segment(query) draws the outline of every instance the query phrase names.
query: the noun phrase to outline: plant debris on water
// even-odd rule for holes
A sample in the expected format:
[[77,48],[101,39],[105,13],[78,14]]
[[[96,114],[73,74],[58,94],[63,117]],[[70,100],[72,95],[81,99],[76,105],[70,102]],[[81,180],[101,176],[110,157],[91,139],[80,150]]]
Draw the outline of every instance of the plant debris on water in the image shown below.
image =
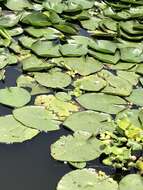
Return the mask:
[[[51,0],[0,0],[0,104],[6,107],[11,107],[12,113],[4,116],[0,116],[0,143],[21,143],[31,139],[42,132],[56,131],[63,127],[71,131],[69,135],[60,137],[51,146],[51,155],[53,159],[61,161],[72,166],[73,170],[62,177],[57,186],[57,190],[129,190],[143,190],[143,76],[143,0],[137,0]],[[98,158],[101,160],[103,166],[108,166],[127,174],[120,179],[115,175],[110,177],[102,171],[102,167],[99,171],[88,167],[88,162]],[[7,69],[16,65],[21,74],[15,81],[15,85],[7,86],[3,85],[7,79]],[[134,174],[129,172],[134,167]],[[34,94],[34,101],[30,102]]]

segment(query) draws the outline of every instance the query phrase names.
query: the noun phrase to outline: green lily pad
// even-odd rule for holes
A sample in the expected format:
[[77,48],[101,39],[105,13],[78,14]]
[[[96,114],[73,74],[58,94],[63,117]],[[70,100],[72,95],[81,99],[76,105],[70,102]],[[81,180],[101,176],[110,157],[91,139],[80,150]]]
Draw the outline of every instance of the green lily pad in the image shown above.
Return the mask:
[[142,48],[138,47],[139,48],[135,47],[125,47],[127,48],[122,48],[120,49],[121,55],[121,59],[122,61],[131,62],[136,63],[134,62],[139,63],[143,61],[143,53]]
[[53,65],[48,63],[49,62],[43,61],[45,60],[40,59],[34,55],[29,56],[31,57],[26,58],[21,61],[23,68],[24,71],[39,71],[51,68]]
[[119,51],[115,51],[117,52],[113,55],[112,54],[108,54],[97,52],[90,50],[89,49],[89,54],[101,61],[106,63],[113,64],[118,64],[116,63],[120,60],[120,56]]
[[40,40],[34,43],[33,44],[31,47],[31,48],[35,54],[39,55],[37,56],[48,57],[60,57],[61,55],[59,51],[59,45],[54,44],[52,41],[42,41]]
[[125,109],[125,104],[127,104],[127,102],[123,99],[117,96],[114,96],[101,93],[87,93],[77,98],[77,100],[79,104],[87,109],[96,110],[94,111],[99,111],[112,114],[116,114],[121,111]]
[[97,41],[90,43],[89,42],[89,47],[91,47],[91,48],[96,50],[100,52],[114,54],[117,48],[116,42],[115,44],[114,42],[107,40],[97,40]]
[[82,56],[87,54],[88,50],[86,46],[81,44],[67,44],[60,46],[60,50],[63,56],[71,56],[69,57],[76,56]]
[[56,39],[56,38],[61,36],[62,34],[62,33],[55,29],[50,27],[44,28],[39,28],[31,27],[32,26],[28,27],[24,30],[28,33],[28,34],[36,38],[44,37],[44,38],[49,40]]
[[143,89],[141,88],[137,88],[139,89],[135,89],[131,92],[133,93],[128,97],[125,99],[128,100],[131,104],[135,104],[139,106],[143,106]]
[[34,76],[35,80],[40,84],[47,87],[54,88],[63,88],[68,86],[71,82],[71,78],[68,74],[58,71],[50,70],[52,71],[50,71],[46,73],[35,73]]
[[105,80],[106,80],[107,84],[105,88],[102,91],[102,92],[110,94],[124,96],[128,96],[130,95],[132,91],[132,87],[133,85],[127,80],[117,75],[117,76],[108,71],[104,70],[102,70],[102,71],[98,73],[98,77],[99,76]]
[[29,76],[24,75],[20,75],[17,79],[16,82],[18,87],[23,87],[30,88],[31,90],[30,94],[33,95],[48,93],[50,92],[50,89],[47,88],[37,83],[34,78],[33,78]]
[[78,112],[71,115],[64,121],[63,125],[75,132],[76,131],[85,131],[93,134],[97,134],[103,131],[114,131],[115,129],[114,123],[113,123],[110,115],[102,113],[91,111],[81,111],[83,112]]
[[5,116],[1,116],[0,119],[0,142],[3,143],[8,143],[6,144],[13,143],[19,143],[23,142],[27,140],[29,140],[36,136],[39,132],[38,130],[32,129],[26,127],[16,120],[14,118],[12,115],[9,115]]
[[14,118],[21,123],[26,126],[31,128],[38,129],[40,131],[46,131],[44,132],[58,130],[60,122],[54,119],[53,115],[50,114],[44,107],[40,106],[24,106],[26,107],[19,108],[14,110],[13,113]]
[[80,89],[88,91],[95,91],[95,92],[99,91],[105,87],[106,85],[106,81],[103,79],[97,76],[99,75],[95,74],[94,75],[86,76],[82,78],[78,79],[75,81],[74,81],[73,85],[74,87],[78,87]]
[[6,4],[4,5],[9,9],[15,11],[19,11],[24,9],[25,8],[30,8],[31,6],[30,2],[27,0],[19,0],[21,1],[15,0],[7,0]]
[[66,58],[60,57],[62,58],[56,58],[52,60],[52,62],[58,64],[56,65],[62,66],[83,76],[85,76],[96,72],[102,69],[103,68],[103,64],[100,62],[91,57],[87,56],[85,57],[76,57]]
[[22,20],[23,23],[26,24],[39,27],[51,26],[51,23],[48,17],[48,16],[45,15],[45,14],[38,12],[40,13],[36,12],[33,12],[33,13],[26,15]]
[[126,176],[120,181],[119,185],[119,189],[122,190],[128,190],[128,189],[132,190],[136,189],[137,190],[142,190],[143,184],[143,178],[138,174],[130,174]]
[[10,88],[0,89],[0,103],[11,107],[21,107],[28,103],[31,99],[31,97],[28,91],[22,88],[16,87],[8,87]]
[[73,171],[67,174],[63,177],[62,178],[58,184],[57,189],[58,190],[68,190],[66,189],[73,190],[88,190],[86,189],[93,190],[118,190],[118,186],[117,182],[113,180],[113,179],[108,176],[107,176],[104,174],[100,176],[100,174],[96,173],[96,171],[94,169],[90,168],[91,169],[87,169],[77,170]]
[[66,161],[79,162],[87,161],[95,159],[102,153],[102,146],[101,141],[95,138],[97,137],[92,137],[92,135],[88,133],[80,131],[80,132],[73,133],[75,134],[73,135],[63,136],[53,144],[51,146],[51,155],[54,159],[62,161]]

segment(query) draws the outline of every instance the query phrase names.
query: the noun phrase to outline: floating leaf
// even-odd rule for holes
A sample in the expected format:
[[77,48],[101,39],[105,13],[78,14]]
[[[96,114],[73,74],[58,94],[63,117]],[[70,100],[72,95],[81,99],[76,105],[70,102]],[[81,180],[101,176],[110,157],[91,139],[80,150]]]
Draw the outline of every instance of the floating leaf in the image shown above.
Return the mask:
[[22,21],[25,25],[26,24],[34,26],[40,26],[38,27],[42,26],[40,27],[49,26],[51,25],[51,23],[49,19],[48,16],[44,15],[46,14],[36,12],[32,12],[34,13],[29,14],[22,19]]
[[34,43],[33,44],[31,47],[31,48],[38,56],[47,57],[60,57],[61,55],[59,51],[59,45],[54,44],[52,41],[39,41],[41,40],[38,41]]
[[28,127],[40,130],[41,131],[46,131],[44,132],[58,130],[60,122],[54,119],[53,115],[50,114],[44,107],[40,106],[27,106],[13,110],[13,114],[16,120]]
[[143,184],[143,178],[138,174],[130,174],[126,176],[120,181],[119,185],[119,189],[122,190],[128,190],[128,189],[132,190],[136,189],[137,190],[142,190]]
[[16,120],[14,119],[12,115],[8,115],[6,116],[0,117],[0,142],[3,143],[8,143],[6,144],[12,143],[21,142],[32,139],[35,136],[39,133],[38,130],[32,129],[26,127]]
[[58,71],[51,70],[50,72],[44,73],[35,73],[34,76],[35,80],[40,84],[47,87],[56,88],[63,88],[67,86],[71,83],[71,78],[68,74]]
[[131,92],[133,93],[128,97],[125,99],[128,100],[131,104],[135,104],[139,106],[143,106],[143,89],[141,88],[137,88],[139,89],[135,89]]
[[19,0],[21,1],[15,0],[7,0],[6,4],[5,5],[8,9],[16,11],[24,10],[22,9],[26,8],[30,8],[31,6],[31,5],[28,0]]
[[76,56],[82,56],[87,54],[88,50],[86,46],[85,45],[75,44],[64,44],[66,45],[62,45],[60,48],[60,50],[63,56],[71,56],[69,57]]
[[67,174],[63,177],[62,178],[58,184],[57,189],[58,190],[68,190],[66,189],[73,190],[77,189],[80,190],[88,190],[86,189],[93,190],[118,190],[118,185],[116,181],[115,181],[111,178],[105,175],[105,174],[100,176],[100,174],[96,173],[96,171],[94,169],[90,168],[91,169],[87,169],[77,170],[73,171]]
[[103,112],[112,114],[116,114],[125,108],[124,104],[126,104],[126,101],[123,99],[117,96],[114,96],[101,93],[87,93],[85,94],[80,96],[77,100],[81,106],[86,107],[84,108],[89,109]]
[[43,61],[45,60],[40,59],[34,55],[31,55],[31,56],[25,59],[24,59],[21,61],[23,68],[24,71],[39,71],[51,68],[53,65],[48,63],[49,62]]
[[10,88],[0,89],[0,103],[6,105],[10,106],[11,107],[21,107],[28,103],[30,101],[31,97],[28,91],[22,88],[16,87],[8,87]]
[[67,136],[63,136],[53,144],[51,146],[51,154],[53,158],[57,160],[64,161],[80,162],[92,160],[97,158],[102,152],[102,146],[101,142],[90,134],[85,132],[78,132],[74,133],[74,136],[69,135]]
[[63,58],[57,58],[53,59],[53,61],[51,62],[57,63],[57,64],[77,73],[83,76],[85,76],[96,72],[102,69],[103,65],[103,64],[91,57],[87,56],[88,57],[77,57],[65,58],[61,57]]
[[101,90],[102,89],[106,86],[106,81],[103,79],[94,74],[94,75],[87,76],[76,80],[77,81],[74,81],[73,85],[74,87],[78,87],[80,89],[88,91],[96,91],[96,92]]
[[101,132],[102,131],[114,131],[115,129],[114,123],[112,121],[110,115],[96,112],[92,111],[81,111],[83,112],[78,112],[71,115],[64,121],[63,125],[72,130],[73,131],[85,131],[90,133],[97,134]]

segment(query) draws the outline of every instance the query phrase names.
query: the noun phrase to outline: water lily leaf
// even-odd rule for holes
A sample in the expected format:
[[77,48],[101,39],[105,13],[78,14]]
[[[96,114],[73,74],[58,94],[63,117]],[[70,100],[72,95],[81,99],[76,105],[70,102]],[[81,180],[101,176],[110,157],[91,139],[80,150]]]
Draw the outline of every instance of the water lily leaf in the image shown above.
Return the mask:
[[89,54],[94,57],[100,60],[101,61],[106,62],[104,63],[115,64],[120,60],[120,56],[119,51],[115,51],[117,52],[113,55],[103,53],[97,52],[90,50],[89,49]]
[[52,41],[42,41],[40,40],[34,43],[33,44],[31,47],[31,48],[34,52],[35,53],[39,56],[46,57],[60,57],[61,55],[59,51],[59,45],[54,44]]
[[74,80],[73,86],[76,87],[77,87],[82,90],[91,91],[95,91],[95,92],[99,91],[105,87],[106,85],[106,81],[103,79],[97,76],[99,75],[95,74],[93,75],[87,76],[76,80],[75,82]]
[[40,59],[34,55],[29,56],[31,57],[26,58],[21,61],[23,68],[24,71],[40,71],[42,70],[51,68],[53,65],[48,63],[49,62],[43,61],[45,60]]
[[141,64],[139,64],[136,69],[136,72],[142,75],[143,73],[143,65]]
[[67,34],[74,34],[72,35],[77,34],[78,31],[76,27],[75,26],[75,25],[67,23],[63,23],[65,24],[55,24],[54,27],[55,28],[60,31]]
[[110,18],[105,18],[101,20],[100,25],[102,24],[103,26],[109,30],[116,31],[117,31],[117,23],[119,23],[114,20]]
[[[139,80],[139,75],[134,72],[126,71],[117,71],[117,75],[122,78],[126,80],[133,85],[137,85],[137,84]],[[128,78],[127,76],[128,74]]]
[[93,134],[97,134],[104,131],[114,131],[115,129],[115,127],[113,123],[110,115],[102,113],[100,113],[92,111],[84,111],[80,112],[74,113],[67,118],[64,122],[63,125],[75,132],[76,131],[85,131]]
[[44,107],[40,106],[24,106],[26,107],[19,108],[14,110],[13,113],[14,118],[21,123],[28,127],[40,130],[41,131],[46,131],[44,132],[58,130],[60,122],[54,119],[53,115],[50,114]]
[[28,34],[34,37],[38,38],[43,37],[48,40],[56,39],[57,38],[61,36],[62,34],[62,33],[55,29],[50,27],[45,28],[41,28],[27,27],[25,30]]
[[103,112],[112,114],[116,114],[122,110],[126,109],[125,108],[124,104],[126,104],[126,101],[123,99],[117,96],[109,95],[101,93],[87,93],[85,94],[80,96],[77,100],[81,106],[86,107],[84,108],[89,109]]
[[114,42],[107,40],[98,40],[94,42],[93,40],[92,43],[89,43],[89,47],[91,47],[91,48],[96,50],[100,52],[114,54],[117,48],[116,42],[115,44]]
[[67,44],[60,46],[60,50],[63,56],[68,56],[72,57],[73,56],[81,56],[86,55],[88,51],[87,46],[80,44]]
[[8,13],[10,14],[6,14],[0,17],[0,27],[8,28],[11,27],[15,26],[19,21],[21,16],[21,14],[17,14],[17,15],[13,13]]
[[128,190],[128,189],[132,190],[136,189],[137,190],[141,190],[143,186],[143,178],[138,174],[130,174],[126,176],[120,181],[119,185],[119,189],[122,190]]
[[69,2],[77,4],[81,6],[83,10],[84,9],[89,9],[93,7],[94,3],[94,1],[82,0],[70,0]]
[[44,15],[46,14],[36,12],[32,12],[34,13],[29,14],[22,19],[22,23],[34,26],[36,26],[40,27],[40,26],[42,27],[47,26],[51,26],[51,23],[48,17],[49,16]]
[[42,96],[37,96],[35,100],[35,105],[41,105],[45,107],[50,113],[54,115],[54,117],[58,119],[59,120],[66,120],[64,119],[73,113],[73,112],[77,112],[79,109],[79,107],[72,101],[62,100],[57,97],[53,95],[40,95]]
[[36,39],[26,36],[23,36],[18,39],[22,46],[28,49],[30,49],[33,43],[36,42]]
[[59,58],[53,59],[53,62],[59,64],[61,66],[63,66],[70,70],[83,76],[85,76],[96,72],[102,69],[103,68],[103,64],[91,57],[87,56],[85,57],[79,57],[75,58],[77,57],[65,58]]
[[16,120],[14,119],[12,115],[8,115],[6,116],[0,117],[0,142],[3,143],[7,143],[7,144],[11,143],[15,143],[19,142],[19,143],[24,141],[29,140],[31,139],[39,133],[38,130],[32,129],[26,127]]
[[58,71],[50,70],[52,71],[50,71],[46,73],[35,73],[34,76],[35,80],[40,84],[47,87],[56,88],[63,88],[68,86],[71,82],[71,78],[68,74]]
[[134,30],[134,26],[136,23],[137,22],[130,20],[132,21],[120,22],[120,27],[123,29],[121,30],[125,30],[123,31],[131,35],[143,35],[143,31],[138,30]]
[[96,172],[94,169],[90,168],[91,169],[87,169],[77,170],[73,171],[67,174],[63,177],[62,178],[58,184],[57,189],[58,190],[68,190],[66,189],[72,190],[76,189],[81,190],[87,190],[87,188],[91,190],[118,190],[118,186],[117,182],[105,175],[101,176],[97,173]]
[[122,48],[120,49],[121,55],[121,60],[123,61],[130,62],[139,63],[143,61],[143,53],[142,48],[138,47],[139,48],[135,47],[125,47],[127,48]]
[[30,101],[31,97],[28,91],[22,88],[16,87],[8,87],[10,88],[0,89],[0,103],[6,105],[10,106],[11,107],[21,107],[28,103]]
[[51,155],[54,159],[62,161],[65,161],[80,162],[92,160],[98,157],[102,152],[101,140],[100,142],[96,137],[92,137],[92,135],[88,133],[80,131],[80,132],[73,133],[75,134],[73,135],[63,136],[53,144],[51,146]]
[[139,89],[135,89],[131,92],[133,93],[128,97],[126,97],[126,101],[127,99],[131,104],[135,104],[139,106],[143,106],[143,89],[141,88],[137,88]]
[[100,18],[96,17],[91,17],[90,19],[81,21],[81,24],[83,28],[93,31],[98,28],[99,22],[102,20]]
[[119,62],[115,65],[111,65],[107,64],[107,68],[108,67],[113,70],[124,70],[122,71],[126,70],[130,70],[133,69],[136,65],[136,63],[132,63],[124,62],[121,61]]
[[28,88],[27,87],[31,89],[31,90],[30,94],[33,95],[48,93],[50,92],[50,89],[47,88],[37,83],[34,78],[33,78],[29,76],[24,75],[20,75],[17,79],[16,82],[18,87],[24,87]]
[[108,71],[104,70],[102,70],[102,71],[98,73],[98,76],[102,77],[107,83],[106,87],[102,90],[102,92],[115,95],[125,96],[129,96],[131,94],[132,90],[132,85],[129,81],[125,79],[120,77],[121,76],[117,76]]
[[7,0],[6,4],[5,5],[8,9],[16,11],[24,10],[22,9],[26,8],[30,8],[31,6],[30,2],[27,0],[20,0],[22,1],[14,0]]
[[12,28],[8,29],[7,27],[7,30],[8,34],[12,37],[13,36],[17,36],[23,33],[23,29],[20,27],[19,26]]

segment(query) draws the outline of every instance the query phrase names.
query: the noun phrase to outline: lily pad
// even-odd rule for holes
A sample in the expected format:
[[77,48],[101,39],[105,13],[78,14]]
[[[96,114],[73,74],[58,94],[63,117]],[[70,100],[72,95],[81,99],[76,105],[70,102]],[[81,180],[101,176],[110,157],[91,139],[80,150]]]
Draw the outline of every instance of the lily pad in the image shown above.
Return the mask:
[[97,173],[96,172],[94,169],[90,168],[91,169],[87,169],[77,170],[73,171],[67,174],[63,177],[62,178],[58,184],[57,189],[58,190],[68,190],[66,189],[73,190],[88,190],[86,189],[93,190],[118,190],[118,186],[117,182],[113,180],[113,179],[108,176],[107,176],[104,174],[103,176]]
[[119,185],[119,189],[122,190],[128,190],[128,189],[132,190],[136,189],[137,190],[142,190],[143,184],[143,178],[138,174],[130,174],[126,176],[120,181]]
[[36,136],[39,132],[38,130],[32,129],[26,127],[16,120],[14,118],[12,115],[9,115],[5,116],[1,116],[0,119],[0,142],[3,143],[8,143],[6,144],[13,143],[19,143],[23,142],[27,140],[29,140]]
[[48,63],[49,62],[43,61],[45,60],[40,59],[34,55],[31,55],[31,56],[25,59],[24,59],[21,61],[23,68],[24,71],[39,71],[51,68],[53,65]]
[[53,158],[57,160],[64,161],[80,162],[92,160],[97,158],[102,152],[102,143],[96,137],[92,137],[92,135],[88,133],[79,131],[81,132],[78,132],[74,133],[74,135],[63,136],[53,144],[51,146],[51,154]]
[[26,126],[31,128],[38,129],[40,131],[46,131],[44,132],[58,130],[60,122],[54,119],[53,115],[50,114],[44,107],[40,106],[24,106],[26,107],[19,108],[14,110],[13,113],[14,118],[21,123]]
[[16,87],[8,87],[10,88],[0,89],[0,103],[11,107],[21,107],[28,103],[31,99],[31,97],[28,91],[22,88]]
[[87,93],[82,95],[77,99],[77,100],[80,105],[87,109],[96,110],[94,111],[99,111],[112,114],[116,114],[121,111],[125,109],[125,104],[127,104],[127,102],[123,99],[117,96],[108,95],[103,93]]
[[75,132],[76,131],[85,131],[93,134],[97,134],[103,131],[114,131],[115,129],[115,127],[110,115],[102,113],[91,111],[84,111],[80,112],[74,113],[67,118],[64,122],[63,125]]
[[35,73],[34,76],[35,80],[40,84],[47,87],[56,88],[63,88],[68,86],[71,82],[71,78],[68,74],[58,71],[50,70],[52,71],[50,71],[46,73]]
[[77,81],[74,81],[73,85],[74,87],[78,87],[80,89],[87,91],[95,91],[95,92],[99,91],[105,87],[106,85],[106,81],[103,79],[94,74],[94,75],[87,76],[76,80]]
[[31,48],[35,54],[39,55],[37,56],[48,57],[60,57],[61,55],[59,51],[59,45],[54,44],[52,41],[44,41],[40,40],[32,44]]
[[128,97],[125,99],[128,100],[131,104],[135,104],[139,106],[143,106],[143,89],[141,88],[137,88],[139,89],[135,89],[131,92],[133,93]]
[[19,0],[21,1],[15,0],[7,0],[6,4],[5,5],[8,9],[16,11],[24,10],[22,9],[26,8],[30,8],[31,6],[30,2],[27,0]]
[[86,46],[81,44],[64,44],[66,45],[62,45],[60,48],[60,50],[63,56],[71,56],[69,57],[76,56],[74,57],[78,56],[82,56],[87,54],[88,50]]

